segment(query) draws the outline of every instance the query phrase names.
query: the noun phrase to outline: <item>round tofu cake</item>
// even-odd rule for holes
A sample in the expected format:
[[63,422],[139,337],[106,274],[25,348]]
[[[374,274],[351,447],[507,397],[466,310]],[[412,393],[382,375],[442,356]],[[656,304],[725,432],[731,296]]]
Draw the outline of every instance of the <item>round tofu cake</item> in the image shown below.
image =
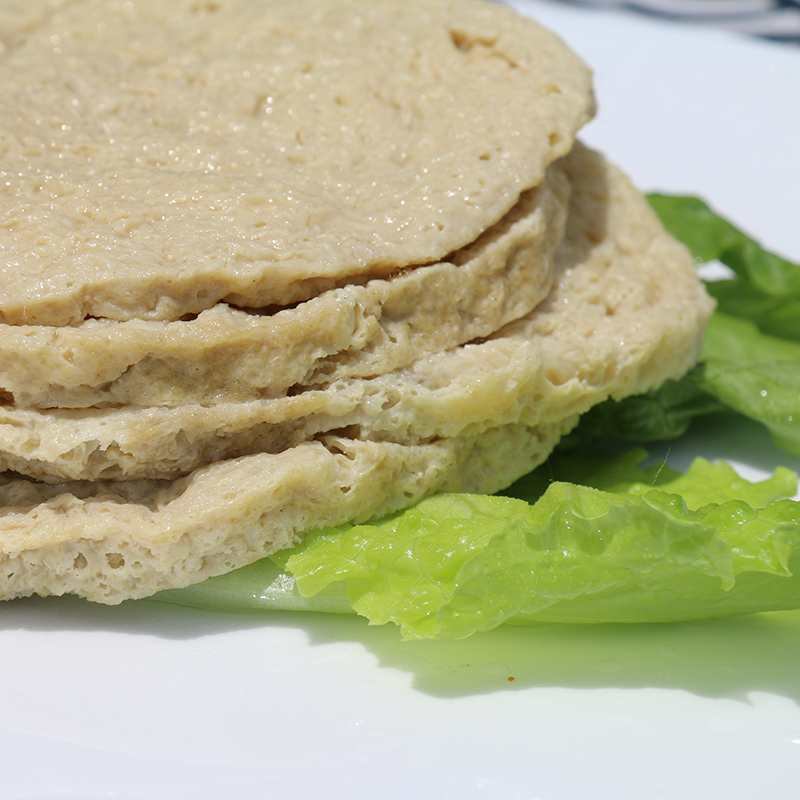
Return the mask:
[[477,0],[113,0],[45,3],[40,0],[8,0],[2,4],[0,64],[0,250],[15,269],[0,277],[0,321],[14,325],[72,326],[87,318],[177,320],[224,302],[243,309],[281,306],[308,299],[355,276],[383,277],[403,268],[436,262],[468,244],[510,210],[522,192],[540,183],[549,164],[570,150],[576,132],[594,112],[590,70],[557,37],[501,5]]

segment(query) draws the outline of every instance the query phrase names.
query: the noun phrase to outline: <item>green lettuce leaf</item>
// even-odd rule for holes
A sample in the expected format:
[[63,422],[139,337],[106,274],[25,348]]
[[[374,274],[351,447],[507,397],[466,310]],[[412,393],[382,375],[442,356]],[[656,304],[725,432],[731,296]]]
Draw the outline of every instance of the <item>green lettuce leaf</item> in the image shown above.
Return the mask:
[[[726,413],[731,410],[723,402],[702,388],[700,380],[693,380],[691,375],[681,380],[668,380],[658,389],[618,401],[608,400],[592,408],[581,417],[578,427],[562,439],[561,446],[565,448],[582,447],[588,442],[599,440],[613,440],[621,442],[642,443],[674,439],[684,434],[696,418],[712,414]],[[694,378],[702,378],[699,370]]]
[[695,418],[711,414],[737,412],[766,425],[779,447],[800,456],[800,266],[771,253],[713,211],[699,198],[653,194],[647,197],[667,228],[687,245],[699,263],[717,259],[733,270],[733,278],[710,282],[706,286],[719,305],[710,322],[698,367],[680,381],[668,381],[657,390],[618,402],[610,400],[589,411],[565,442],[565,446],[582,446],[597,439],[642,442],[671,439],[683,434]]
[[590,410],[581,420],[580,424],[563,442],[564,447],[583,447],[588,442],[606,439],[633,442],[648,442],[672,439],[685,433],[696,418],[710,414],[739,413],[766,426],[778,446],[790,453],[800,456],[800,343],[763,333],[753,322],[717,311],[710,320],[699,365],[681,381],[669,381],[658,390],[618,402],[610,400]]
[[759,243],[715,213],[700,199],[693,197],[652,194],[647,197],[667,229],[688,247],[699,262],[719,260],[735,273],[731,279],[709,283],[709,291],[717,300],[720,311],[753,321],[763,332],[800,341],[800,266],[764,249]]
[[237,613],[275,611],[304,611],[334,613],[355,613],[347,598],[343,584],[335,585],[311,598],[307,598],[298,591],[293,577],[282,568],[280,557],[274,559],[265,558],[247,566],[184,588],[165,590],[147,599],[168,604],[227,613]]
[[717,312],[708,326],[703,353],[702,369],[692,379],[706,392],[713,395],[728,407],[762,423],[768,428],[776,444],[791,453],[800,456],[800,343],[764,334],[752,322]]
[[[528,624],[547,622],[647,622],[694,619],[794,607],[800,604],[800,505],[784,498],[797,490],[797,476],[784,468],[759,484],[744,481],[728,466],[697,459],[685,476],[658,465],[643,470],[637,464],[644,451],[614,456],[610,470],[598,457],[593,468],[576,457],[563,459],[556,469],[607,490],[555,480],[533,504],[511,496],[442,495],[428,498],[411,509],[372,524],[342,527],[313,532],[299,547],[194,588],[194,603],[165,591],[158,599],[214,608],[222,597],[224,609],[232,610],[225,592],[248,597],[244,607],[285,608],[338,611],[350,608],[374,624],[396,623],[405,638],[458,638],[505,623]],[[196,601],[208,587],[208,598]]]

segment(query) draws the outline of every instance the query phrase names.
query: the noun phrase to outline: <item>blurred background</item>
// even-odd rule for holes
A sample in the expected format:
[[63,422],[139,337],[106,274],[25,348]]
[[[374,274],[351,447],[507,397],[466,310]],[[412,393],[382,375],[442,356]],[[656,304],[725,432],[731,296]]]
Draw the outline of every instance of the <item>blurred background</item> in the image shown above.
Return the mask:
[[630,10],[655,18],[661,18],[708,25],[736,31],[800,46],[800,0],[544,0],[548,2],[558,2],[579,7]]

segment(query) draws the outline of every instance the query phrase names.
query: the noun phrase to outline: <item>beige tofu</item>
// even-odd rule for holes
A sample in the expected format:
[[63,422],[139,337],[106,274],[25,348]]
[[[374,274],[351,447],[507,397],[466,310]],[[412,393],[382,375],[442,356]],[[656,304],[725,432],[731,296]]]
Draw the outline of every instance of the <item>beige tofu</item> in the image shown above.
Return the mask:
[[5,0],[2,12],[7,44],[0,52],[0,178],[0,250],[12,268],[0,276],[0,321],[13,325],[73,326],[88,318],[178,320],[224,302],[243,309],[282,306],[309,299],[351,277],[385,277],[398,269],[434,263],[470,243],[511,209],[522,192],[540,184],[549,165],[570,150],[575,133],[594,113],[590,71],[557,37],[499,4],[477,0],[264,0],[79,2],[28,7],[29,0]]
[[[320,526],[363,520],[412,504],[426,494],[439,491],[496,492],[544,460],[561,435],[575,425],[579,414],[608,397],[620,398],[642,392],[683,374],[695,361],[713,304],[698,280],[689,253],[665,232],[646,202],[622,174],[596,154],[578,145],[564,164],[573,186],[567,235],[558,257],[556,287],[537,309],[483,341],[425,357],[406,369],[372,381],[350,382],[363,388],[359,406],[337,417],[335,428],[274,453],[262,452],[217,460],[176,479],[78,482],[59,485],[8,476],[0,488],[3,513],[0,517],[0,596],[75,593],[108,604],[195,582],[246,564],[299,540],[303,533]],[[344,389],[344,381],[329,394],[328,415]],[[93,457],[113,459],[110,447],[95,449]],[[192,415],[185,413],[178,431]]]
[[281,397],[302,387],[323,384],[344,377],[371,377],[406,366],[423,354],[450,348],[489,334],[532,310],[552,289],[555,252],[562,240],[566,224],[569,183],[560,164],[551,165],[542,184],[526,192],[507,214],[466,247],[448,255],[448,260],[329,290],[292,308],[270,313],[247,312],[219,304],[186,322],[89,320],[67,327],[0,325],[0,391],[8,408],[73,408],[126,405],[176,406],[191,403],[212,404]]

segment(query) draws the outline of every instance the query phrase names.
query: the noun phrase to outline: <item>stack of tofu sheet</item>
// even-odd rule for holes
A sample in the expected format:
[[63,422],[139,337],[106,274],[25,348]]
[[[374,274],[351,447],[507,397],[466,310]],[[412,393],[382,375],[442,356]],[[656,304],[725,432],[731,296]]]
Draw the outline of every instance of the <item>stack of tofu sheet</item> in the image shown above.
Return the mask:
[[619,171],[574,138],[595,111],[590,71],[557,37],[499,5],[481,0],[154,0],[53,2],[10,0],[0,8],[0,247],[3,268],[0,289],[0,596],[73,593],[109,604],[218,575],[293,544],[312,528],[374,518],[440,491],[494,492],[542,462],[582,413],[602,400],[645,392],[693,365],[711,306],[685,249],[666,234],[644,200]]

